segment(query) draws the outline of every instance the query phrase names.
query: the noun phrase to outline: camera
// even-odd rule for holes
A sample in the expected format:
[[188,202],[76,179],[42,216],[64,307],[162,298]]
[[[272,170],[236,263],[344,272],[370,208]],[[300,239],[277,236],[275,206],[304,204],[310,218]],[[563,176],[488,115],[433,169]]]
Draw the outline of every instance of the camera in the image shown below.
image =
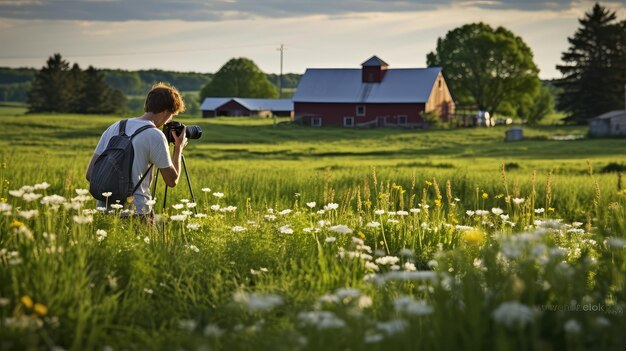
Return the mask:
[[[168,123],[163,126],[163,131],[169,143],[174,143],[174,139],[171,132],[173,131],[176,132],[176,135],[179,136],[185,126],[185,125],[177,121],[173,121]],[[186,133],[186,137],[189,139],[199,139],[202,135],[202,130],[199,126],[195,125],[187,126]]]

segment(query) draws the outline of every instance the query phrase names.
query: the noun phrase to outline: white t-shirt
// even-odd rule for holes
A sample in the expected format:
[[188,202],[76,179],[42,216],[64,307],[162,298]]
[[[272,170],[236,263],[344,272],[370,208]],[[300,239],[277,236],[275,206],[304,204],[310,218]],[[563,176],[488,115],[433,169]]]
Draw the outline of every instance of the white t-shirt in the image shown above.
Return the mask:
[[[162,131],[156,128],[153,122],[136,118],[128,119],[125,131],[126,135],[130,136],[142,126],[151,125],[155,127],[146,129],[133,138],[134,157],[131,175],[134,187],[138,183],[143,175],[151,164],[155,164],[150,174],[148,174],[134,195],[134,205],[138,214],[147,214],[151,212],[151,207],[145,204],[151,199],[150,189],[150,185],[154,172],[154,168],[168,168],[173,165],[169,151],[168,143],[166,138]],[[119,134],[119,121],[106,128],[108,129],[103,133],[95,150],[95,154],[99,155],[103,153],[112,137]],[[104,203],[97,205],[104,207]]]

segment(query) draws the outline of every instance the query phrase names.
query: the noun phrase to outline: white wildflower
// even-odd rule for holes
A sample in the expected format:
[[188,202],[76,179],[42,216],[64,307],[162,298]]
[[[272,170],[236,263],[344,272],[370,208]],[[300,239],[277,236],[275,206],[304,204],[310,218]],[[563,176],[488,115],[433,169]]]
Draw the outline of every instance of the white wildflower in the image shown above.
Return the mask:
[[[224,333],[225,331],[215,324],[208,324],[204,329],[203,333],[205,337],[213,338],[217,338],[221,337]],[[207,188],[206,188],[209,192],[211,190]]]
[[182,204],[176,204],[172,205],[173,208],[177,210],[179,210],[183,208],[185,206]]
[[46,182],[41,182],[43,183],[36,184],[34,185],[34,189],[37,190],[44,190],[50,187],[50,186],[51,185]]
[[421,316],[428,315],[433,313],[433,308],[423,301],[414,300],[411,296],[403,295],[398,297],[394,301],[394,307],[397,312],[415,316]]
[[408,325],[407,321],[400,319],[395,319],[385,322],[380,322],[376,323],[376,327],[388,335],[393,335],[404,332],[407,329]]
[[336,241],[336,237],[332,236],[328,236],[330,237],[326,237],[325,240],[326,243],[331,243]]
[[290,229],[290,225],[284,225],[279,228],[279,232],[282,234],[293,234],[294,232],[294,231],[291,227]]
[[184,319],[179,321],[178,320],[178,325],[181,330],[184,330],[190,332],[194,331],[196,329],[197,323],[195,320],[189,319]]
[[201,188],[202,193],[203,192],[207,192],[207,193],[211,191],[211,189],[207,187],[203,187],[205,188]]
[[316,202],[307,202],[306,205],[311,208],[314,208],[316,206]]
[[246,228],[241,226],[234,226],[230,229],[234,232],[241,232],[246,230]]
[[526,200],[523,198],[513,198],[513,200],[514,204],[518,205],[524,202]]
[[172,215],[170,218],[171,221],[185,221],[187,219],[187,215],[183,214],[179,214],[181,215]]
[[522,328],[531,323],[533,319],[533,313],[530,307],[527,306],[516,301],[509,301],[501,304],[493,311],[492,316],[495,321],[509,328]]
[[23,195],[23,199],[27,202],[31,202],[36,200],[42,197],[43,196],[42,194],[30,193],[26,193]]
[[378,215],[380,215],[385,214],[385,210],[375,210],[375,214]]
[[186,227],[186,228],[194,231],[199,229],[200,228],[200,224],[196,223],[188,223]]
[[376,259],[375,262],[380,265],[392,265],[397,263],[398,261],[399,263],[399,258],[395,256],[385,256]]
[[372,271],[379,271],[379,266],[376,264],[372,262],[368,261],[366,261],[364,265],[367,270]]
[[107,232],[106,231],[102,229],[98,229],[96,232],[96,238],[98,242],[100,242],[104,240],[107,236]]
[[79,224],[85,224],[93,222],[93,217],[91,216],[80,216],[76,215],[72,217],[74,221],[75,222]]
[[416,208],[411,208],[409,211],[412,213],[419,213],[421,210],[422,209]]
[[286,209],[281,211],[278,213],[281,215],[286,215],[292,212],[292,210],[290,209]]
[[373,221],[368,223],[367,222],[366,227],[370,227],[375,228],[380,226],[380,223],[375,221]]
[[410,262],[405,262],[403,266],[404,270],[407,271],[416,271],[416,265]]
[[298,313],[298,319],[303,325],[315,327],[320,330],[331,329],[338,329],[346,327],[346,322],[336,316],[333,312],[327,311],[311,311],[307,312],[302,312]]
[[332,226],[328,229],[330,230],[337,233],[344,234],[350,234],[354,231],[345,225],[334,225],[336,226]]
[[267,311],[272,309],[283,304],[283,299],[281,296],[269,294],[264,295],[260,294],[253,293],[249,293],[238,291],[233,294],[233,299],[235,302],[245,306],[248,310],[253,311]]
[[579,334],[582,330],[582,328],[579,322],[574,319],[569,319],[564,325],[563,330],[568,334]]
[[18,215],[26,219],[30,219],[37,216],[38,214],[38,210],[34,209],[33,210],[23,211],[18,211]]
[[330,203],[325,206],[324,207],[325,210],[333,210],[338,208],[340,206],[336,203]]
[[224,193],[218,192],[214,192],[212,195],[215,197],[219,198],[223,198],[224,197]]

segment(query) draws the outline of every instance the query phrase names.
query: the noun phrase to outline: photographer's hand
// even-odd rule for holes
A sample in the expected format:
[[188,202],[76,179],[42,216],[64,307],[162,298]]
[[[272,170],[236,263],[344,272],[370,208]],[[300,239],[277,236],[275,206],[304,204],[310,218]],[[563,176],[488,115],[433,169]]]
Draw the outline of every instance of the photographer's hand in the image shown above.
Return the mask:
[[181,135],[177,135],[175,131],[172,131],[171,134],[174,140],[174,144],[176,150],[177,147],[181,152],[186,145],[187,145],[188,139],[186,136],[186,126],[184,126],[180,134]]

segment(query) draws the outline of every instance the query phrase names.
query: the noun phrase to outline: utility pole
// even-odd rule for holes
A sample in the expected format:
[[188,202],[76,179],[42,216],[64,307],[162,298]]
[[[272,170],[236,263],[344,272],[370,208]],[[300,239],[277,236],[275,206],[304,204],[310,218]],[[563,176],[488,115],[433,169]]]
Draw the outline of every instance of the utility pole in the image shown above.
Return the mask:
[[278,85],[279,87],[279,98],[282,98],[282,94],[283,66],[283,54],[285,49],[283,44],[281,44],[280,48],[276,49],[279,51],[280,51],[280,73]]

